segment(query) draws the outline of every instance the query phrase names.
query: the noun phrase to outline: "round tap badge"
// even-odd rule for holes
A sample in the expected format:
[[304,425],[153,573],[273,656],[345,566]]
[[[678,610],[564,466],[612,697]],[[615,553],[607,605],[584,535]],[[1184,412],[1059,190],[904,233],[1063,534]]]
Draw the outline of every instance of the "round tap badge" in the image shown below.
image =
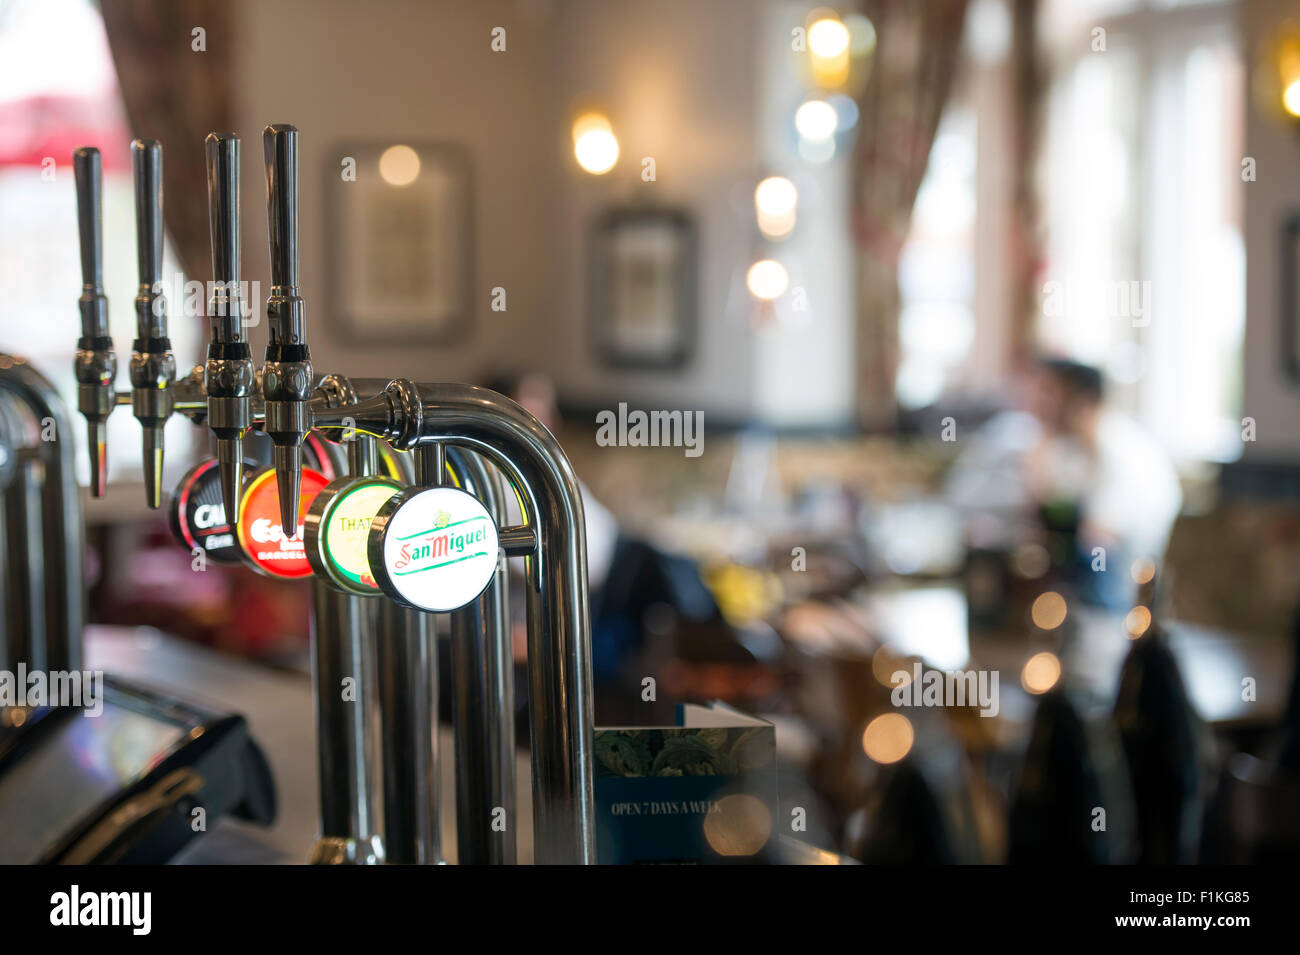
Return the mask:
[[318,471],[304,467],[302,471],[298,523],[292,538],[287,539],[280,526],[278,489],[274,468],[261,471],[249,481],[241,501],[241,511],[237,529],[239,543],[248,562],[256,569],[271,576],[294,579],[310,576],[312,569],[307,557],[303,533],[303,521],[307,510],[316,496],[327,484],[326,478]]
[[480,500],[463,491],[449,487],[407,489],[386,501],[372,522],[369,540],[370,565],[381,588],[387,594],[411,606],[434,613],[458,609],[478,597],[491,580],[498,567],[498,537],[496,525]]
[[318,495],[308,513],[305,524],[305,534],[308,558],[315,569],[344,591],[364,596],[379,596],[380,589],[371,571],[368,550],[368,539],[371,523],[382,505],[402,489],[397,482],[387,477],[341,478],[331,483]]
[[[172,529],[179,542],[191,551],[202,550],[209,559],[222,563],[233,564],[241,563],[243,559],[235,528],[227,522],[221,489],[219,468],[215,459],[208,459],[191,468],[181,480],[173,497],[170,515]],[[246,460],[245,467],[251,470],[254,465]]]

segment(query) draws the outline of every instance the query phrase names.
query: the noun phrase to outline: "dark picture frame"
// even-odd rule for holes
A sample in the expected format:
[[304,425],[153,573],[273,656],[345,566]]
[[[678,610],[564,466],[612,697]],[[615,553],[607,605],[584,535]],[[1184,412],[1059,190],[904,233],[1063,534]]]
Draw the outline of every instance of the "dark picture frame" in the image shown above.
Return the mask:
[[652,208],[620,208],[605,212],[592,226],[589,245],[589,321],[594,349],[603,362],[613,367],[669,370],[682,368],[690,361],[695,344],[698,287],[697,264],[698,238],[694,219],[682,209]]
[[[343,342],[380,346],[403,343],[448,343],[464,340],[472,332],[475,306],[474,185],[473,167],[469,149],[453,142],[390,141],[344,142],[329,152],[324,179],[326,234],[331,239],[326,252],[326,318]],[[393,185],[380,174],[380,157],[394,145],[409,147],[419,159],[419,174],[406,185]],[[355,161],[355,180],[343,179],[344,162]]]
[[1279,307],[1279,335],[1282,370],[1292,385],[1300,386],[1300,286],[1300,209],[1289,214],[1284,222],[1280,237],[1279,252],[1279,280],[1280,284]]

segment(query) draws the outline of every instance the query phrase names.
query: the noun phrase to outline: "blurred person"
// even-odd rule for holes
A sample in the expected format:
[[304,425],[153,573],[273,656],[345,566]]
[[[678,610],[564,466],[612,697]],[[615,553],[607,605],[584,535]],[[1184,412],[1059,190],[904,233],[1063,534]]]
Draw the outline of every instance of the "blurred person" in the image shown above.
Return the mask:
[[[585,484],[579,479],[587,533],[588,579],[590,592],[594,595],[601,589],[609,570],[619,533],[616,519],[600,502]],[[514,400],[533,415],[554,435],[561,423],[554,384],[547,375],[535,371],[514,375],[497,375],[490,378],[486,386]],[[508,524],[523,523],[517,499],[512,495],[507,495]]]
[[[975,435],[953,466],[947,485],[948,498],[965,514],[975,537],[1003,536],[995,545],[1012,545],[1018,528],[1033,520],[1046,528],[1050,543],[1064,542],[1063,572],[1085,600],[1121,608],[1133,597],[1128,568],[1134,559],[1145,556],[1159,563],[1183,499],[1174,467],[1159,443],[1132,419],[1106,406],[1102,374],[1094,367],[1061,359],[1040,360],[1031,375],[1022,408],[995,415]],[[1106,573],[1098,573],[1097,548],[1104,548]]]
[[[622,691],[630,678],[630,668],[645,645],[644,620],[649,609],[657,605],[669,605],[681,620],[694,621],[717,618],[718,610],[693,561],[663,552],[649,542],[622,532],[614,515],[601,503],[584,483],[580,481],[587,534],[588,574],[592,628],[592,655],[593,675],[598,701],[602,691]],[[561,423],[553,381],[544,374],[532,372],[515,375],[491,375],[486,386],[515,400],[555,434]],[[525,602],[516,598],[511,605],[518,615],[514,629],[516,661],[526,659],[526,634],[522,613]],[[507,523],[522,523],[517,499],[507,494]],[[516,679],[516,687],[522,690],[528,685],[526,679]]]

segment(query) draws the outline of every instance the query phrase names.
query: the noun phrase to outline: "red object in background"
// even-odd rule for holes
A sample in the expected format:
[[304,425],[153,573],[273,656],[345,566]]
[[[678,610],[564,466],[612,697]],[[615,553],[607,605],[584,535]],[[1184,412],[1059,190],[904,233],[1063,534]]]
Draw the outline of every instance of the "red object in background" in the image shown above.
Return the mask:
[[123,148],[108,148],[101,150],[104,172],[129,171],[129,151],[125,146],[131,137],[118,102],[111,100],[95,100],[59,95],[42,95],[11,101],[0,101],[0,166],[40,167],[45,159],[52,157],[60,165],[70,163],[73,151],[82,146],[100,144],[120,144]]

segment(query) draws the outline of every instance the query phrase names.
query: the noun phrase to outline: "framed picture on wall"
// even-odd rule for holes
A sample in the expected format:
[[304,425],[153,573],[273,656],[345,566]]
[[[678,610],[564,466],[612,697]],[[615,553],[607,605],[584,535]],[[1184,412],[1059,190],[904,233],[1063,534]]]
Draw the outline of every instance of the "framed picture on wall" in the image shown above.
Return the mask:
[[1300,211],[1293,211],[1285,220],[1282,231],[1280,249],[1279,275],[1281,284],[1280,305],[1280,349],[1283,371],[1293,386],[1300,386]]
[[636,208],[611,210],[596,222],[591,236],[589,309],[592,334],[597,354],[611,366],[671,369],[686,365],[694,347],[697,289],[697,237],[693,219],[682,210]]
[[345,144],[332,152],[326,177],[328,317],[344,340],[381,345],[407,341],[446,342],[468,335],[473,319],[473,175],[468,150],[450,143],[383,143]]

